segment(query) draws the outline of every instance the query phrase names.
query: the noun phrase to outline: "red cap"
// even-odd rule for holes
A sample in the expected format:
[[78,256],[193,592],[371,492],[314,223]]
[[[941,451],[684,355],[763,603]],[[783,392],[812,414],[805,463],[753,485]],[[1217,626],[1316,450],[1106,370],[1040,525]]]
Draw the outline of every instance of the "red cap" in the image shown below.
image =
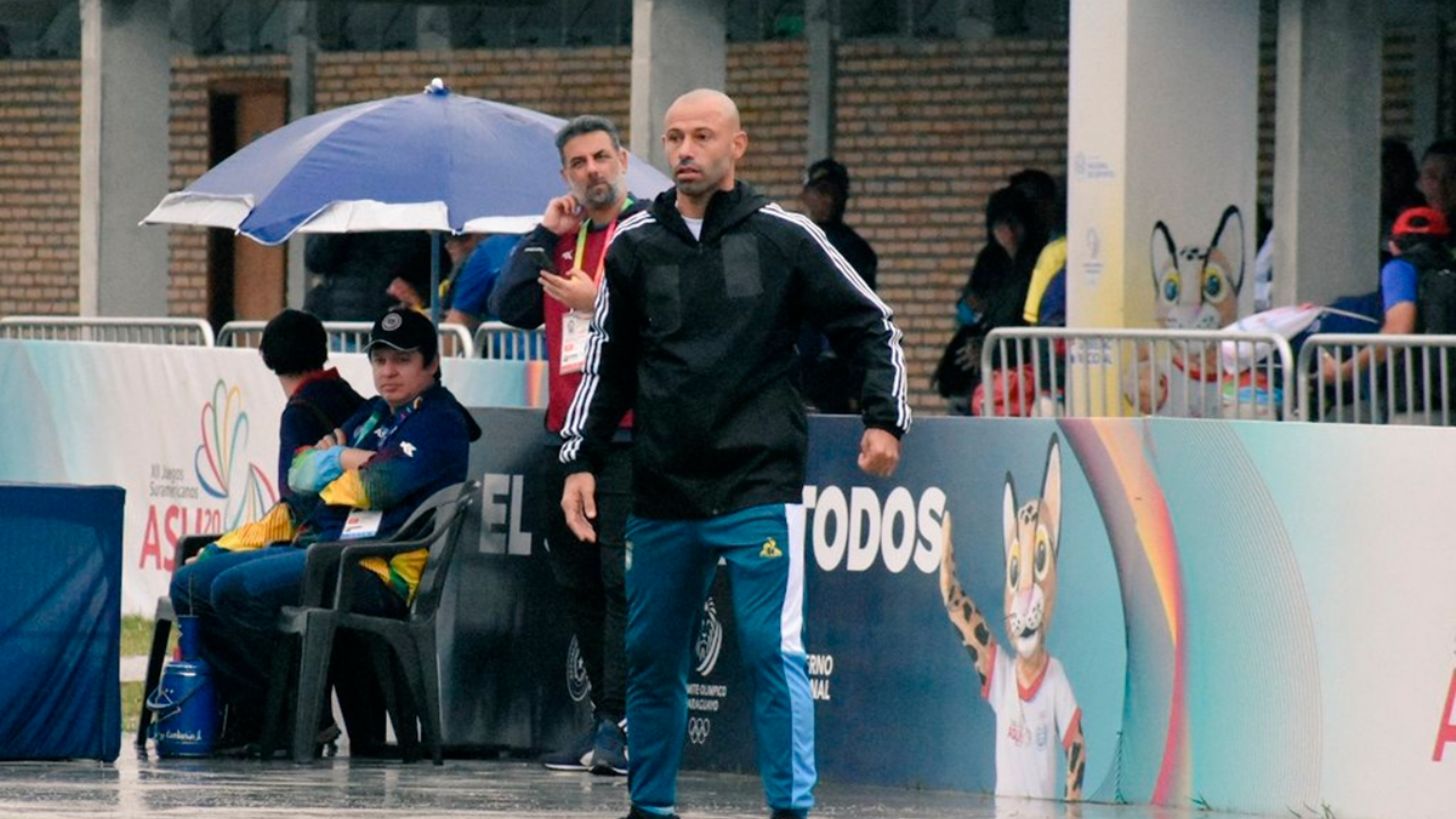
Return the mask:
[[1449,226],[1444,214],[1433,208],[1423,206],[1410,208],[1400,213],[1391,230],[1392,236],[1422,236],[1445,237],[1450,234]]

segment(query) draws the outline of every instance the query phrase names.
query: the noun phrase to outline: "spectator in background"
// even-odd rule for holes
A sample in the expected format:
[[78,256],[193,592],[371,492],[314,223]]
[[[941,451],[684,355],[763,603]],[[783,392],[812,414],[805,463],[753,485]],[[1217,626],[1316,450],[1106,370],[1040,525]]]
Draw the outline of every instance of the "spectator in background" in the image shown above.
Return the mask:
[[1417,186],[1419,174],[1414,155],[1405,142],[1397,139],[1384,139],[1382,143],[1381,160],[1381,190],[1380,213],[1381,260],[1382,266],[1391,259],[1387,246],[1391,238],[1391,229],[1397,217],[1407,209],[1426,204],[1426,200]]
[[[588,323],[602,279],[607,248],[622,221],[645,207],[630,196],[625,179],[628,158],[615,125],[605,118],[587,115],[573,118],[555,136],[568,192],[548,202],[539,225],[521,242],[521,250],[511,256],[489,303],[506,323],[525,329],[543,325],[547,348],[549,393],[543,445],[537,467],[548,497],[560,497],[567,473],[557,457],[568,410],[584,377]],[[551,548],[548,554],[563,606],[573,628],[590,685],[594,724],[565,748],[546,754],[541,761],[548,769],[623,775],[627,773],[625,628],[627,608],[625,586],[625,526],[632,502],[631,415],[623,419],[603,457],[597,496],[597,542],[586,542],[572,533],[560,504],[548,504],[544,525]]]
[[[1456,308],[1456,283],[1451,272],[1456,266],[1448,242],[1450,235],[1449,223],[1442,212],[1434,208],[1422,206],[1408,209],[1399,215],[1392,226],[1388,250],[1393,258],[1382,267],[1380,292],[1384,311],[1379,333],[1398,335],[1429,332],[1442,333],[1456,331],[1456,321],[1452,321]],[[1321,369],[1326,380],[1337,382],[1349,380],[1355,372],[1367,372],[1372,358],[1384,357],[1384,350],[1365,349],[1339,363],[1326,352],[1321,361]],[[1445,282],[1429,281],[1438,270]]]
[[[451,267],[440,281],[440,296],[443,322],[462,325],[473,332],[482,322],[492,317],[487,306],[487,301],[505,263],[520,237],[513,234],[487,234],[463,233],[447,236],[444,240],[444,248]],[[390,284],[387,291],[401,305],[423,312],[429,312],[428,286],[421,290],[405,278],[397,277]]]
[[451,254],[456,266],[449,279],[442,287],[442,302],[446,310],[444,321],[463,325],[474,331],[482,322],[496,318],[489,306],[489,300],[503,270],[521,237],[515,234],[498,234],[479,236],[478,244],[467,254],[462,263]]
[[[212,611],[201,594],[232,561],[251,558],[220,558],[219,555],[252,553],[275,541],[288,539],[293,534],[293,522],[307,517],[315,505],[314,497],[297,495],[289,489],[288,473],[295,454],[312,446],[346,422],[365,401],[333,368],[323,369],[328,357],[327,335],[317,316],[286,308],[266,324],[258,350],[266,366],[275,373],[288,400],[280,417],[277,483],[281,500],[258,521],[251,522],[221,537],[185,567],[179,567],[172,581],[171,598],[178,613],[208,616]],[[221,629],[204,627],[201,633],[203,655],[219,669],[235,668],[245,660],[239,655],[246,649],[226,638]],[[239,746],[255,738],[261,715],[231,712],[219,747]]]
[[325,321],[372,321],[401,300],[389,292],[395,279],[403,279],[418,295],[428,293],[431,276],[431,236],[425,231],[313,234],[307,238],[305,257],[306,269],[322,276],[322,281],[310,290],[305,300],[304,309]]
[[[412,310],[395,307],[375,322],[367,348],[378,394],[313,446],[299,451],[291,462],[288,482],[296,497],[313,499],[305,516],[276,521],[282,532],[272,533],[259,546],[278,540],[291,541],[291,546],[231,550],[198,560],[175,573],[170,589],[177,611],[199,615],[204,658],[213,666],[219,689],[230,709],[230,722],[256,734],[261,727],[276,620],[282,606],[298,604],[308,545],[340,539],[351,511],[363,511],[349,537],[362,539],[387,538],[435,491],[466,479],[469,443],[481,433],[465,409],[439,381],[438,337],[429,319]],[[341,581],[352,584],[356,612],[401,618],[408,611],[427,555],[423,549],[390,558],[369,558],[341,569]],[[352,669],[337,680],[367,682],[368,674]],[[382,732],[368,737],[351,736],[351,742],[362,746],[382,739]],[[340,687],[341,703],[356,688]]]
[[1066,326],[1066,277],[1067,241],[1065,233],[1065,202],[1054,179],[1042,170],[1026,169],[1010,177],[1010,186],[1027,196],[1046,230],[1049,240],[1039,254],[1032,271],[1022,317],[1029,326]]
[[1443,213],[1448,225],[1456,220],[1456,138],[1442,138],[1429,146],[1422,159],[1418,186],[1429,206]]
[[956,306],[957,331],[945,349],[932,381],[940,393],[949,400],[952,413],[968,414],[970,394],[982,378],[979,368],[981,346],[987,333],[998,327],[1024,325],[1023,314],[1033,268],[1046,241],[1046,230],[1033,203],[1021,192],[1009,186],[995,191],[986,202],[986,219],[988,240],[978,254]]
[[[850,264],[871,290],[875,289],[878,263],[877,255],[869,243],[843,221],[850,190],[850,179],[846,167],[830,157],[814,162],[806,172],[800,199],[809,218],[822,230],[830,243]],[[865,373],[849,363],[852,358],[832,349],[822,334],[805,324],[799,335],[798,350],[803,396],[809,406],[821,412],[842,414],[856,412]]]
[[302,311],[286,309],[267,322],[258,351],[266,366],[276,374],[288,401],[280,419],[278,474],[278,488],[282,497],[291,497],[287,479],[288,469],[296,452],[312,445],[339,426],[365,401],[334,368],[323,369],[328,356],[327,337],[319,318]]

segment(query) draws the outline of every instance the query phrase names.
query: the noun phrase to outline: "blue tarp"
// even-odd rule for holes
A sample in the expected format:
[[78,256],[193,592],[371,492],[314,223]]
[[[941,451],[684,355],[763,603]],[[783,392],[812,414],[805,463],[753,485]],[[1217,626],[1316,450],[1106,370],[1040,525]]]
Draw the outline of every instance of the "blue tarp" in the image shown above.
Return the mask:
[[0,482],[0,664],[0,759],[89,758],[112,762],[120,751],[119,639],[124,489],[117,487],[51,486]]

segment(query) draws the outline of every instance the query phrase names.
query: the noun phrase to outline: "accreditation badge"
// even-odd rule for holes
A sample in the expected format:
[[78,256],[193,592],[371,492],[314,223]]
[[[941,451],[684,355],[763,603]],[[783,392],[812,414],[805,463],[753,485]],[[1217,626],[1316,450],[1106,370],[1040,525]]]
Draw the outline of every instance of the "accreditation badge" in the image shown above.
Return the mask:
[[572,310],[562,315],[562,339],[560,363],[560,372],[564,374],[580,373],[584,367],[591,317],[588,313]]
[[346,520],[342,531],[339,537],[340,540],[350,540],[368,538],[376,536],[381,525],[383,513],[381,510],[362,510],[356,509],[351,511]]

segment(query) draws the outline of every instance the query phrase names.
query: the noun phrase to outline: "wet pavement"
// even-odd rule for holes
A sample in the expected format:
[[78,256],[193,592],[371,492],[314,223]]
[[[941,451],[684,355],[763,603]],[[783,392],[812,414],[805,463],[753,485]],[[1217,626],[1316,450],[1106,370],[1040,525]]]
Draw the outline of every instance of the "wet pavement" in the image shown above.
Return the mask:
[[[444,766],[338,757],[300,766],[286,761],[140,759],[128,743],[114,765],[80,761],[0,763],[0,817],[201,817],[205,819],[352,817],[506,817],[607,819],[623,815],[627,804],[625,779],[546,771],[531,762],[515,760],[446,760]],[[815,816],[849,819],[892,817],[938,819],[1165,819],[1230,817],[1235,814],[1097,805],[1067,806],[1050,802],[996,799],[974,794],[831,784],[820,784]],[[685,819],[761,819],[766,815],[757,778],[745,775],[684,773],[680,782],[680,811]]]

